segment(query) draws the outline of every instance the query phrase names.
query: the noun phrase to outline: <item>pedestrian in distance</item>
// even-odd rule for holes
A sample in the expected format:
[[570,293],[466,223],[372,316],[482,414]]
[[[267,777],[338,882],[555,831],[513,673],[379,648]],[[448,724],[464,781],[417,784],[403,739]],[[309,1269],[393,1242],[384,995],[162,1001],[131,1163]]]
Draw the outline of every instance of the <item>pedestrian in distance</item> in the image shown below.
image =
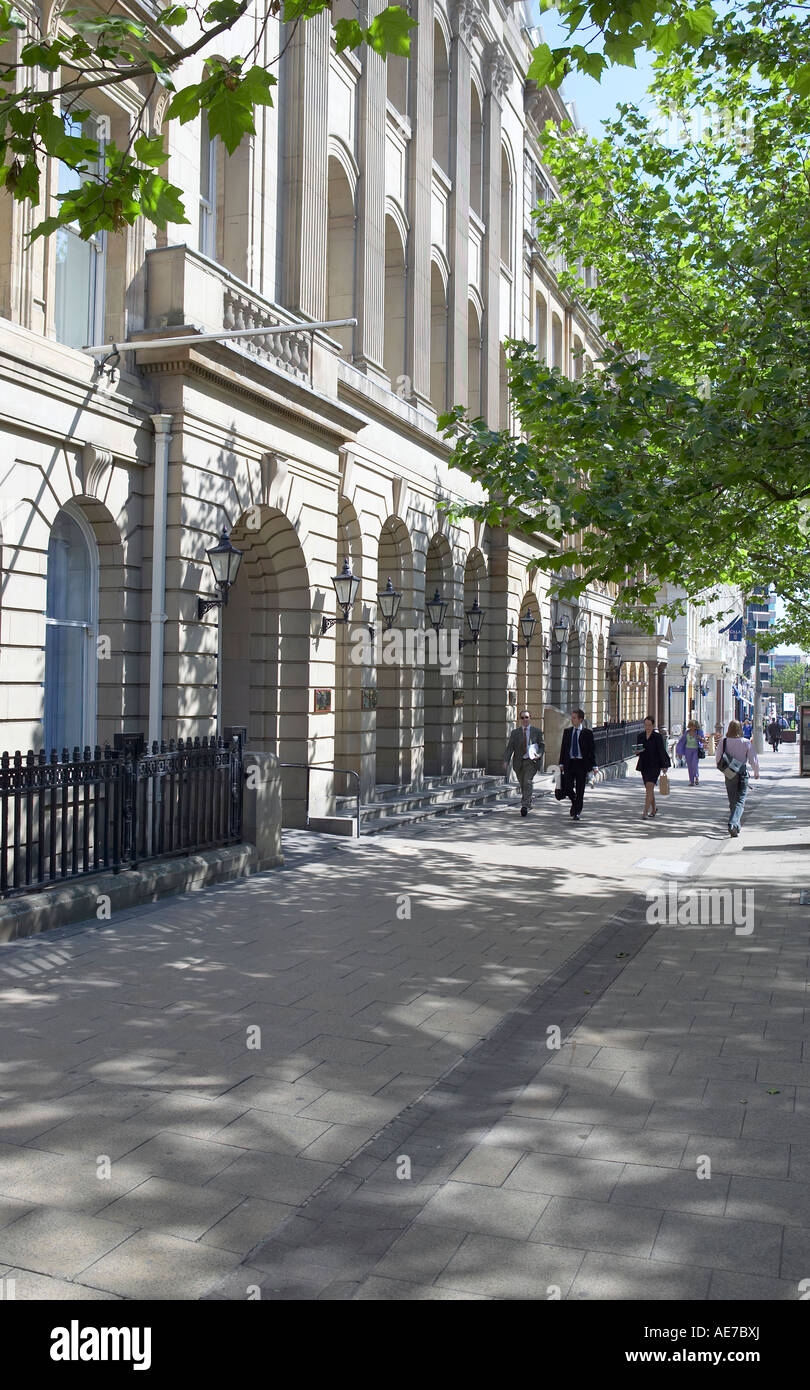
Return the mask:
[[716,762],[719,769],[724,775],[729,804],[728,832],[735,839],[740,833],[742,814],[749,787],[749,765],[753,770],[755,779],[759,779],[759,768],[757,756],[749,740],[743,736],[741,724],[733,719],[728,725],[726,735],[718,744],[716,752]]
[[771,744],[773,753],[778,750],[781,739],[781,729],[778,721],[775,717],[768,726],[766,731],[768,742]]
[[645,788],[645,804],[642,818],[655,817],[657,810],[654,794],[660,775],[670,767],[671,763],[662,734],[655,727],[655,722],[651,715],[644,719],[644,733],[641,745],[641,750],[636,767],[642,776]]
[[699,785],[699,760],[705,756],[705,735],[697,720],[691,719],[688,723],[687,728],[681,736],[676,747],[676,754],[680,757],[684,757],[688,771],[690,785]]
[[570,818],[579,822],[582,813],[585,787],[588,774],[596,768],[595,745],[592,731],[584,727],[585,712],[581,709],[571,711],[571,725],[564,730],[559,759],[564,796],[571,800]]
[[748,738],[752,738],[753,728],[753,719],[749,716],[742,721],[742,736]]
[[521,816],[526,817],[531,809],[533,780],[544,756],[545,748],[542,731],[539,727],[532,725],[530,711],[524,710],[520,715],[520,721],[510,736],[504,756],[504,771],[508,778],[510,760],[515,771],[522,792]]

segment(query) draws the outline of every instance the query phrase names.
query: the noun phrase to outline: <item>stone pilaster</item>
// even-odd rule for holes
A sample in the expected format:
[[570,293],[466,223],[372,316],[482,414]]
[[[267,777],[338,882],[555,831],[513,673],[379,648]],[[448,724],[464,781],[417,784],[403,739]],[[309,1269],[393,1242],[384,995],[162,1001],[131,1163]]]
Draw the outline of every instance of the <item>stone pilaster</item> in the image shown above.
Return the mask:
[[487,45],[484,56],[484,74],[486,85],[486,96],[484,110],[484,158],[485,162],[484,217],[486,226],[485,315],[482,349],[483,367],[482,412],[491,428],[500,425],[500,356],[501,336],[500,313],[501,279],[500,268],[502,252],[501,243],[501,103],[512,82],[513,69],[501,45],[494,42]]
[[430,403],[431,323],[431,271],[430,256],[431,234],[433,64],[433,0],[414,0],[411,12],[420,27],[411,31],[410,108],[413,132],[409,162],[408,211],[411,227],[409,262],[409,311],[407,315],[407,368],[415,398]]
[[456,0],[453,10],[453,39],[451,55],[451,176],[453,185],[449,213],[449,252],[451,267],[449,302],[448,363],[448,395],[452,402],[466,402],[468,398],[467,348],[468,330],[470,121],[471,47],[478,29],[481,13],[480,0]]
[[[359,136],[358,155],[360,167],[357,214],[357,278],[355,300],[358,323],[355,340],[358,345],[354,360],[359,365],[384,374],[385,215],[386,69],[382,56],[367,47],[363,50],[363,70],[359,88]],[[361,0],[358,16],[361,25],[367,26],[384,6],[384,0]]]
[[330,12],[326,10],[298,26],[283,58],[284,141],[282,186],[283,252],[281,283],[284,307],[318,321],[325,317],[327,212],[328,203],[327,108],[329,77]]

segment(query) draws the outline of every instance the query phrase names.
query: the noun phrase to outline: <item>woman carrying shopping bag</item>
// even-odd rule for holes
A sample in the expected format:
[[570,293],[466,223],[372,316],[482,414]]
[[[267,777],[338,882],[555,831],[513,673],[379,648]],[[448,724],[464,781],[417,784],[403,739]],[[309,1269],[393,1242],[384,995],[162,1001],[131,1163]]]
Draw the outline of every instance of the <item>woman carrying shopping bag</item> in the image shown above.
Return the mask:
[[689,778],[690,785],[699,785],[699,760],[705,756],[705,735],[697,720],[691,719],[688,723],[686,731],[682,734],[676,747],[676,752],[679,757],[685,757]]
[[733,839],[739,835],[743,810],[749,786],[749,766],[753,768],[755,780],[759,778],[759,768],[757,756],[749,740],[742,736],[742,727],[738,721],[730,721],[726,735],[718,744],[716,755],[716,764],[724,775],[730,810],[728,825],[729,834]]
[[[644,735],[641,741],[641,751],[637,764],[637,770],[641,773],[645,787],[645,804],[642,818],[655,817],[657,810],[655,802],[655,790],[659,777],[672,765],[661,733],[655,729],[655,722],[651,716],[646,716],[644,723]],[[660,793],[665,794],[663,784]]]

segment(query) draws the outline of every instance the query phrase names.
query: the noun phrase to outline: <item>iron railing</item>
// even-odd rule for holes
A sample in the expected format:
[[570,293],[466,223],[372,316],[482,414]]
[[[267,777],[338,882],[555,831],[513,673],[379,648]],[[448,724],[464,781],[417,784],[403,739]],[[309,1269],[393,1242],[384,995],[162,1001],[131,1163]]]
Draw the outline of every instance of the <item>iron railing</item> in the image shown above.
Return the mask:
[[630,757],[639,750],[640,741],[643,736],[644,726],[643,721],[609,723],[593,727],[596,763],[597,767],[603,767]]
[[164,742],[138,754],[102,748],[63,749],[61,759],[55,751],[0,756],[0,897],[7,897],[110,870],[117,872],[147,860],[192,853],[240,841],[242,829],[243,782],[241,743],[236,739],[229,743],[213,738]]

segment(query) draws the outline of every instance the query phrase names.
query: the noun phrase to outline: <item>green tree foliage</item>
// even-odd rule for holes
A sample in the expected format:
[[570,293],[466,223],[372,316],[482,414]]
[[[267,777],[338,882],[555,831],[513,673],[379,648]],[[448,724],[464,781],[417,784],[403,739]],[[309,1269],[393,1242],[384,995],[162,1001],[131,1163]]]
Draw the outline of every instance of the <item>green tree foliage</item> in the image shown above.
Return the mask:
[[[621,585],[620,616],[649,614],[666,582],[713,600],[723,583],[740,585],[746,594],[772,581],[786,606],[786,618],[768,634],[767,647],[786,641],[810,647],[808,520],[810,513],[810,285],[806,270],[810,245],[810,101],[796,86],[808,48],[802,15],[772,5],[755,34],[738,13],[725,16],[708,65],[678,53],[661,62],[653,87],[659,110],[658,124],[625,105],[601,142],[571,128],[548,125],[542,151],[561,196],[536,211],[537,235],[546,252],[563,251],[570,269],[560,276],[563,288],[599,317],[605,346],[602,359],[575,381],[539,361],[530,343],[509,344],[510,382],[522,437],[489,430],[457,408],[441,421],[457,440],[453,461],[480,479],[490,500],[474,514],[551,535],[561,545],[546,561],[564,595],[574,596],[598,580]],[[576,265],[596,267],[597,284],[587,289]]]
[[[158,86],[172,93],[166,120],[187,123],[206,110],[210,132],[232,153],[246,135],[255,133],[255,108],[273,104],[277,76],[259,61],[269,19],[280,18],[293,28],[330,7],[329,0],[263,0],[256,13],[249,0],[214,0],[207,6],[168,5],[148,24],[124,14],[64,10],[55,34],[34,36],[11,0],[0,0],[0,182],[15,199],[39,206],[45,155],[55,158],[79,175],[75,187],[59,195],[59,212],[38,222],[32,238],[51,235],[61,224],[74,223],[85,238],[100,229],[119,231],[142,215],[163,229],[167,222],[187,223],[180,190],[162,175],[167,159],[163,138],[149,139],[146,112]],[[98,140],[81,132],[94,92],[124,86],[139,97],[142,109],[126,149],[108,141],[100,152]],[[402,6],[390,5],[364,27],[357,21],[339,21],[335,27],[338,49],[356,49],[365,44],[381,54],[408,55],[413,21]],[[211,56],[200,81],[181,83],[185,63],[215,51],[218,38],[235,27],[253,9],[256,24],[242,26],[253,46],[244,54],[225,61]]]
[[803,660],[798,660],[774,672],[771,684],[774,689],[781,692],[793,692],[802,698],[810,697],[810,662],[807,666]]

